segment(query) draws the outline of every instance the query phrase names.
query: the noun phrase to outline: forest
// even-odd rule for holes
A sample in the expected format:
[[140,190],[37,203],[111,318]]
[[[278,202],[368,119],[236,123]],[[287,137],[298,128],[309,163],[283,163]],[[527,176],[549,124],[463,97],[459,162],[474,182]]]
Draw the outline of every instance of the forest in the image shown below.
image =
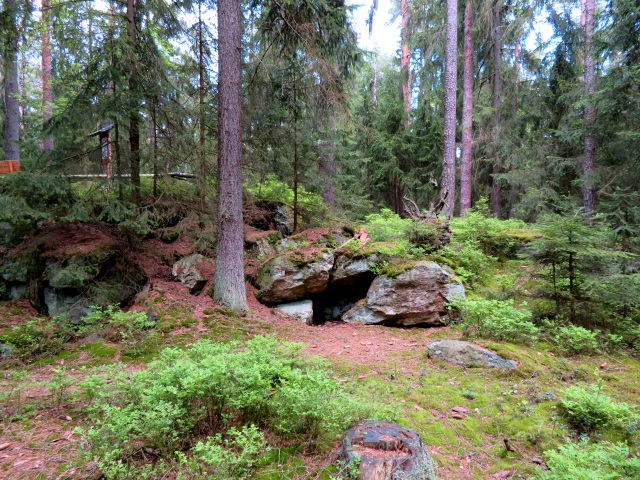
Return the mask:
[[[0,477],[15,479],[289,479],[362,480],[507,479],[640,479],[640,1],[402,0],[357,2],[340,0],[98,0],[0,0]],[[381,38],[382,24],[399,26],[399,39]],[[365,38],[378,38],[376,47],[363,48]]]

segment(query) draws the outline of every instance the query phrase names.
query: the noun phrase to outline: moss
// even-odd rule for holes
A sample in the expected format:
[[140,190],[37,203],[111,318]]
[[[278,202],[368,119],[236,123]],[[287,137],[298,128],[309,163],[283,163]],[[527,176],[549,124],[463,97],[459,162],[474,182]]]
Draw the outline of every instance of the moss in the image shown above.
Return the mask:
[[358,227],[346,225],[348,226],[343,226],[342,229],[343,234],[347,235],[348,236],[353,236],[356,234],[357,228]]
[[98,342],[85,345],[81,350],[89,353],[101,359],[110,359],[114,358],[117,353],[117,347],[113,345],[108,345],[103,342]]
[[508,234],[510,237],[521,242],[525,242],[527,243],[541,237],[540,233],[534,230],[530,229],[513,229],[508,232]]
[[180,236],[179,232],[173,231],[168,231],[163,233],[160,237],[160,240],[165,243],[170,244],[177,240]]
[[398,259],[396,260],[392,260],[386,263],[383,267],[378,274],[390,278],[395,278],[413,268],[418,262],[414,260],[408,260]]
[[181,325],[186,328],[188,328],[198,323],[198,320],[195,319],[191,317],[189,317],[181,321]]

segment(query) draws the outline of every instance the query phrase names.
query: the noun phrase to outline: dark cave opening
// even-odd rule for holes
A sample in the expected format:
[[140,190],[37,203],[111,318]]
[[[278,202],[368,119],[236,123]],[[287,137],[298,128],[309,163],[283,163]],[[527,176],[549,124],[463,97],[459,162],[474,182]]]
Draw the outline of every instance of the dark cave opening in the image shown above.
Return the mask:
[[344,313],[351,309],[358,301],[365,298],[371,284],[376,277],[372,272],[365,272],[357,276],[353,276],[342,280],[338,283],[331,283],[325,291],[313,297],[313,323],[318,324],[330,321],[339,321]]

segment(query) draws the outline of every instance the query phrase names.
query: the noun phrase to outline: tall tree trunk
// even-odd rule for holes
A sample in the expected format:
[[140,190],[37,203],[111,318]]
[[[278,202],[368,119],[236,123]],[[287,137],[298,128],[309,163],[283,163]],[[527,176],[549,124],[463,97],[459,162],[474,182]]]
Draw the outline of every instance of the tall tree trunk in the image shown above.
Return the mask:
[[501,116],[503,81],[501,69],[502,65],[502,4],[501,0],[494,0],[492,8],[492,37],[493,43],[494,65],[493,93],[492,104],[494,111],[492,136],[493,156],[493,165],[492,172],[493,176],[492,183],[491,208],[494,214],[499,218],[502,216],[502,189],[499,178],[495,177],[502,172],[499,146],[501,131],[502,116]]
[[214,279],[214,300],[234,311],[247,311],[246,292],[244,280],[242,190],[242,150],[241,111],[242,107],[241,86],[241,57],[242,53],[241,38],[242,29],[241,24],[241,2],[234,0],[218,0],[218,47],[219,51],[218,108],[219,135],[218,148],[218,229],[216,255],[216,269]]
[[323,203],[331,208],[335,207],[335,178],[337,171],[337,166],[335,158],[335,154],[337,147],[336,140],[337,132],[336,119],[335,115],[329,115],[330,129],[329,139],[323,143],[322,151],[320,156],[319,167],[319,175],[324,179],[323,198]]
[[206,165],[205,144],[206,140],[205,133],[205,78],[204,55],[203,26],[201,12],[201,1],[198,5],[199,25],[198,51],[199,55],[199,170],[198,181],[200,206],[201,210],[205,210],[206,192],[206,176],[207,170]]
[[[297,79],[294,71],[293,78],[293,153],[294,157],[293,168],[293,191],[294,195],[293,204],[293,232],[297,232],[298,228],[299,206],[298,190],[299,188],[299,163],[298,140],[298,134],[297,130],[298,126],[297,91]],[[297,65],[297,57],[292,64]]]
[[[514,94],[512,106],[513,121],[514,127],[514,132],[516,132],[516,140],[518,137],[519,131],[518,110],[519,106],[518,102],[519,82],[519,72],[520,50],[520,37],[515,38],[514,59],[514,72],[515,76],[514,89]],[[515,183],[511,180],[509,199],[509,203],[508,218],[514,218],[514,206],[517,194]],[[509,169],[513,179],[513,174],[515,171],[515,162],[512,157],[509,167]]]
[[447,0],[446,29],[445,65],[444,124],[444,138],[441,200],[445,202],[441,213],[447,218],[451,218],[454,212],[455,200],[456,149],[455,141],[456,129],[457,56],[458,5],[456,0]]
[[[42,83],[42,107],[43,123],[46,124],[53,117],[52,102],[51,71],[50,23],[50,14],[51,4],[50,0],[42,0],[41,7],[41,11],[43,28],[41,38],[41,53]],[[47,135],[42,139],[41,148],[45,151],[52,151],[54,148],[54,143],[53,136]]]
[[18,14],[17,0],[4,0],[4,8],[9,20],[3,33],[4,39],[3,51],[4,69],[4,91],[5,113],[4,131],[5,147],[5,160],[20,160],[19,136],[20,128],[20,120],[18,64],[17,60],[18,52],[18,31],[16,22]]
[[595,150],[595,140],[594,127],[596,118],[596,114],[593,102],[593,98],[595,90],[595,65],[593,51],[594,17],[595,9],[595,0],[582,0],[584,37],[584,61],[585,67],[584,78],[586,93],[586,106],[584,110],[584,120],[585,136],[583,170],[583,201],[585,212],[591,212],[595,210],[596,202],[596,192],[594,182]]
[[401,5],[401,40],[402,44],[401,51],[401,75],[403,100],[406,114],[405,123],[407,127],[410,125],[411,117],[411,64],[410,66],[411,51],[408,44],[410,16],[409,9],[409,0],[402,0]]
[[122,166],[120,145],[119,124],[116,119],[115,126],[115,149],[116,169],[116,173],[118,188],[118,197],[120,201],[123,201],[122,171]]
[[460,198],[460,215],[465,216],[467,209],[471,208],[472,192],[472,159],[473,137],[472,123],[473,119],[474,57],[473,56],[473,29],[474,19],[473,0],[467,0],[465,9],[464,26],[464,58],[463,81],[462,120],[462,145],[461,168],[461,178],[460,183],[461,187]]
[[131,106],[129,125],[130,161],[132,191],[132,198],[135,204],[139,204],[140,200],[140,127],[138,94],[138,68],[136,59],[137,55],[136,7],[136,0],[127,0],[127,9],[128,33],[133,51],[131,58],[131,68],[129,80],[129,91]]
[[373,108],[377,110],[378,104],[378,54],[374,52],[374,62],[373,67],[374,71],[374,75],[372,91]]
[[158,99],[154,96],[152,105],[151,106],[151,122],[149,130],[150,138],[152,159],[153,173],[153,197],[157,199],[158,192],[157,188],[158,178],[158,173],[157,162],[158,158],[157,131],[157,107]]

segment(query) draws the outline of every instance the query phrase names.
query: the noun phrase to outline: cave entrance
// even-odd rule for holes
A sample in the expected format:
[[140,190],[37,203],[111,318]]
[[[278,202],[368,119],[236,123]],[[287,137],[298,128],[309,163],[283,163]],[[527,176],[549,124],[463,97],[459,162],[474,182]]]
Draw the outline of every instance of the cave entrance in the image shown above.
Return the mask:
[[377,277],[371,272],[365,272],[360,275],[346,278],[337,283],[331,283],[327,289],[322,293],[313,298],[313,323],[317,324],[329,321],[339,321],[344,313],[351,309],[358,301],[364,299],[373,281]]

